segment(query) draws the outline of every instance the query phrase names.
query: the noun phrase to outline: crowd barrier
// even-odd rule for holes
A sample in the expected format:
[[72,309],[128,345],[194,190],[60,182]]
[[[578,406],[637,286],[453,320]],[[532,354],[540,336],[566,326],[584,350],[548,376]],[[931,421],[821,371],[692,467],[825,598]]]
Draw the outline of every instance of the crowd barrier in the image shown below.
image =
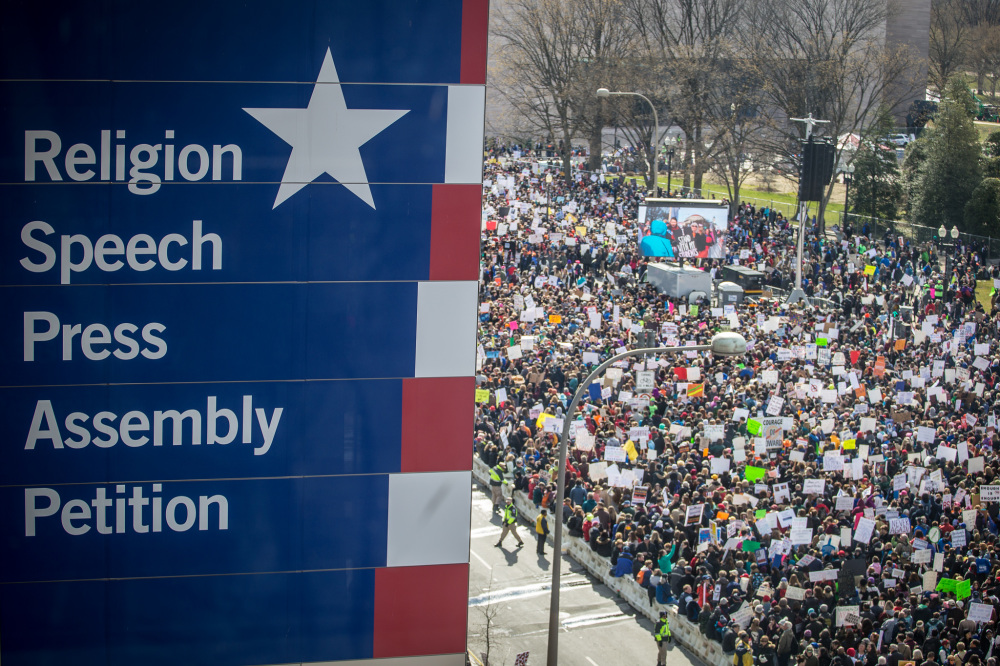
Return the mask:
[[[610,574],[610,560],[595,553],[584,539],[570,536],[564,532],[563,539],[564,552],[572,559],[585,568],[589,574],[606,585],[638,612],[655,622],[663,610],[667,611],[673,639],[708,666],[732,666],[732,656],[723,654],[721,644],[705,637],[697,625],[678,613],[674,606],[664,605],[654,601],[650,604],[647,591],[631,577],[615,577]],[[516,493],[513,499],[521,520],[530,526],[528,537],[534,538],[534,523],[540,512],[522,493]],[[473,474],[477,481],[488,488],[489,482],[489,469],[477,455],[474,459]],[[556,518],[550,516],[550,530],[554,530]],[[549,542],[553,542],[553,535],[550,531]],[[654,640],[650,633],[650,644]]]

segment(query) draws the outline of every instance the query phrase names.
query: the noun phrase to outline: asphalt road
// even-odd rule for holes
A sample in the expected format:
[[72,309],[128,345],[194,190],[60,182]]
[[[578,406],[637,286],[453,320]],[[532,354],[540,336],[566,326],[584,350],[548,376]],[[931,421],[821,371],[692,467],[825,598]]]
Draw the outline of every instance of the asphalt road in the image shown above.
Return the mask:
[[[543,666],[546,658],[551,572],[554,552],[547,543],[545,559],[537,557],[533,526],[522,522],[517,530],[526,544],[518,550],[512,535],[508,535],[502,549],[495,546],[500,534],[500,516],[491,514],[492,505],[487,490],[473,483],[470,563],[469,648],[480,660],[487,647],[487,624],[489,629],[490,666],[512,666],[517,653],[530,651],[529,666]],[[562,557],[559,663],[576,666],[617,666],[621,664],[656,666],[656,651],[651,622],[638,614],[609,588],[589,576],[583,568],[567,557]],[[697,659],[675,644],[670,650],[667,666],[704,666]]]

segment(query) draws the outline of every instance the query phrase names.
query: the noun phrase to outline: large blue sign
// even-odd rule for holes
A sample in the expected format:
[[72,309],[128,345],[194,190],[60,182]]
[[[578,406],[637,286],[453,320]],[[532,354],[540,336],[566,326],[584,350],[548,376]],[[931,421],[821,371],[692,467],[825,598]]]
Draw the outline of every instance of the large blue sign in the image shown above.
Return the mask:
[[[9,323],[0,333],[0,524],[0,660],[13,665],[278,664],[464,653],[464,626],[435,617],[465,617],[468,550],[468,461],[458,466],[447,455],[466,450],[471,433],[455,427],[427,436],[429,395],[454,411],[473,384],[488,0],[264,1],[43,3],[16,0],[0,5],[0,288],[0,320]],[[403,598],[425,604],[405,632],[390,631]]]

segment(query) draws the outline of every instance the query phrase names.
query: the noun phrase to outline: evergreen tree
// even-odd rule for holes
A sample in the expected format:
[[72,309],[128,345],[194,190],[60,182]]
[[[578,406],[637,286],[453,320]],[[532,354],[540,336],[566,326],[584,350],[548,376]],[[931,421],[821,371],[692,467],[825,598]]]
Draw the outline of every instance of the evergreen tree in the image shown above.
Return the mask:
[[978,133],[973,122],[974,101],[961,78],[955,77],[948,84],[938,113],[934,119],[934,128],[925,131],[925,135],[927,158],[921,169],[920,186],[915,193],[912,209],[912,222],[937,229],[942,224],[948,227],[965,225],[965,207],[973,192],[982,180],[981,155]]
[[887,108],[880,109],[875,122],[870,126],[862,138],[853,163],[854,168],[853,181],[848,206],[854,214],[886,220],[896,219],[903,197],[903,187],[895,147],[885,139],[894,130],[894,122]]
[[985,178],[973,192],[971,197],[965,207],[965,227],[967,232],[975,234],[993,237],[1000,236],[1000,179],[994,178]]
[[991,133],[987,139],[983,144],[983,172],[984,178],[1000,178],[1000,131],[996,131]]
[[922,138],[918,140],[907,143],[902,169],[902,176],[904,192],[904,209],[908,219],[912,219],[912,213],[922,187],[924,168],[927,158],[927,141]]

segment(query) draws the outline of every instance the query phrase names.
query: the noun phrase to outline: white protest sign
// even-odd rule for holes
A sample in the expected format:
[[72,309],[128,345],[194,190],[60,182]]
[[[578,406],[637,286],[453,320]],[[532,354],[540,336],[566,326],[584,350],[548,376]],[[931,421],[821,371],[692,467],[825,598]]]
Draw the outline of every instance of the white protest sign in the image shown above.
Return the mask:
[[968,619],[969,619],[975,622],[991,622],[993,611],[993,605],[984,603],[970,602],[968,612]]
[[823,494],[825,489],[825,479],[805,479],[803,484],[802,491],[805,495],[814,494]]
[[854,535],[854,540],[863,543],[868,544],[871,540],[876,523],[871,519],[863,517],[859,519]]

